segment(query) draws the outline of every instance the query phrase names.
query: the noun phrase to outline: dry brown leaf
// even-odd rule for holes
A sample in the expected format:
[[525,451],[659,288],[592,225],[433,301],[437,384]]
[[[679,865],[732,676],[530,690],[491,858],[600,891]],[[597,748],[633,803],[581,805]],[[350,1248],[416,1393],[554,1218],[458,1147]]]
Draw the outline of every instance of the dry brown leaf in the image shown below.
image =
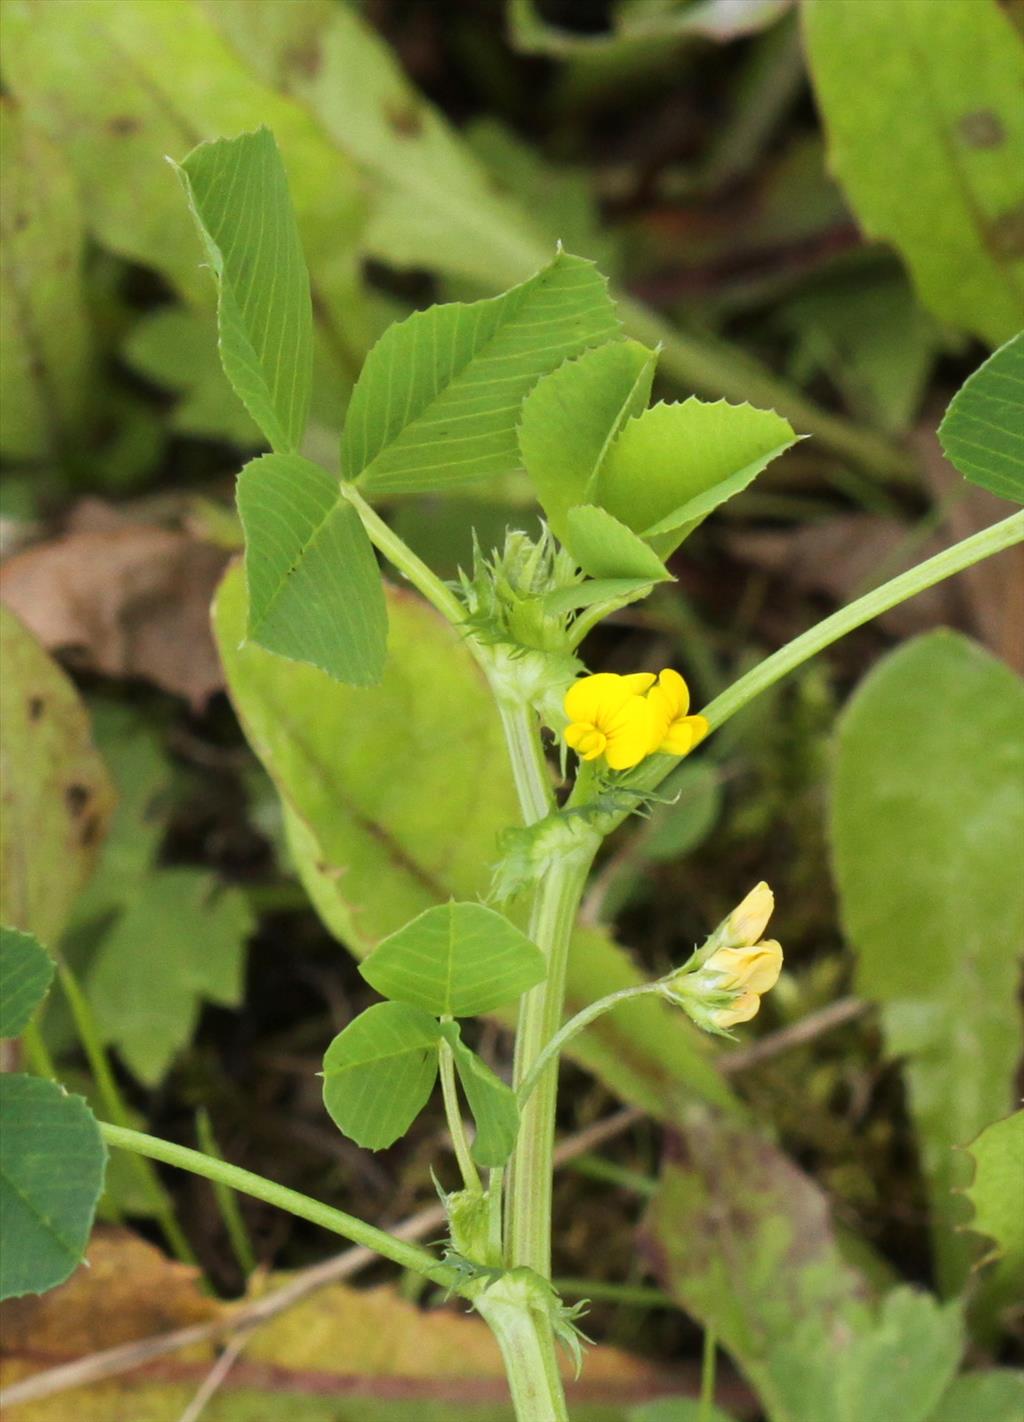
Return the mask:
[[[252,1333],[205,1416],[211,1422],[368,1422],[442,1422],[474,1404],[488,1411],[471,1413],[480,1422],[508,1422],[511,1416],[499,1353],[486,1325],[455,1299],[445,1307],[423,1310],[388,1287],[360,1290],[339,1284],[328,1286]],[[2,1378],[6,1387],[35,1373],[104,1349],[191,1324],[238,1314],[246,1305],[221,1303],[202,1293],[195,1271],[166,1259],[160,1252],[120,1229],[99,1230],[89,1250],[89,1267],[78,1270],[68,1283],[39,1299],[21,1300],[2,1306]],[[18,1406],[13,1415],[20,1422],[176,1422],[212,1367],[213,1346],[204,1344],[103,1381]],[[684,1377],[610,1347],[590,1351],[582,1382],[568,1386],[582,1422],[589,1418],[588,1403],[625,1409],[655,1397],[677,1395],[696,1386],[692,1368]],[[265,1282],[262,1293],[288,1280],[284,1276]],[[619,1415],[601,1410],[602,1422]]]
[[87,1254],[87,1266],[79,1268],[64,1285],[44,1295],[8,1301],[1,1309],[3,1354],[55,1358],[77,1357],[163,1331],[215,1318],[225,1307],[203,1292],[198,1269],[167,1259],[160,1250],[120,1227],[98,1226],[94,1232]]
[[0,568],[0,595],[47,649],[71,652],[83,667],[111,677],[138,677],[186,698],[197,711],[224,683],[209,627],[209,605],[227,559],[225,552],[177,530],[142,524],[98,527],[94,525],[22,551]]

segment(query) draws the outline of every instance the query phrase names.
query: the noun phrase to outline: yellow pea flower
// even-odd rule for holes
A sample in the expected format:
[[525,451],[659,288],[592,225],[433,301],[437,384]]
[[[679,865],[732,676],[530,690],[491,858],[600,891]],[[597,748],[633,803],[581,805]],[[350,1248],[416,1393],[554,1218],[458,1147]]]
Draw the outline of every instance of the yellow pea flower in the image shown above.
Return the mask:
[[611,673],[600,673],[579,679],[569,688],[564,701],[564,709],[570,723],[563,732],[566,743],[585,761],[595,760],[603,755],[612,770],[631,769],[649,754],[654,730],[654,710],[644,695],[656,678],[650,673],[639,673],[623,676]]
[[725,1028],[751,1019],[759,1009],[761,996],[775,986],[781,971],[783,956],[780,944],[774,940],[768,940],[744,947],[725,947],[717,949],[703,965],[702,974],[717,974],[716,989],[737,992],[738,996],[728,1005],[712,1010],[711,1017],[715,1026]]
[[688,688],[683,678],[673,669],[661,670],[656,680],[647,693],[647,700],[651,703],[654,719],[650,752],[660,752],[677,756],[685,756],[708,734],[709,724],[704,716],[688,714],[690,699]]
[[760,996],[774,987],[780,975],[783,958],[781,946],[776,940],[767,940],[751,946],[734,948],[719,948],[703,964],[703,972],[721,974],[721,980],[718,986],[729,991],[749,990]]

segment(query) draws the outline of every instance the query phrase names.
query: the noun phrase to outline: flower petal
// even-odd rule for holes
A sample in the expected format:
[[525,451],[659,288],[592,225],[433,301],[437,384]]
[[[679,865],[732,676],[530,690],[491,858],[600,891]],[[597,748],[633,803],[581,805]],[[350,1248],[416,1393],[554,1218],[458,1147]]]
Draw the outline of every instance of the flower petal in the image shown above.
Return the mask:
[[617,717],[614,731],[610,732],[605,753],[608,766],[615,770],[628,769],[638,764],[649,754],[652,734],[652,715],[650,706],[643,696],[635,696],[623,709],[621,714]]
[[757,1014],[760,1004],[760,997],[756,992],[748,991],[740,994],[730,1006],[716,1009],[710,1015],[715,1026],[724,1029],[751,1019]]
[[783,958],[782,949],[777,941],[771,940],[752,946],[744,947],[725,947],[717,949],[704,964],[703,971],[721,975],[720,987],[726,990],[738,990],[751,991],[760,995],[771,989],[777,981],[780,974]]
[[601,673],[580,678],[568,689],[564,701],[565,713],[571,722],[596,723],[602,706],[612,697],[617,705],[629,692],[623,692],[620,685],[623,679],[613,673]]
[[658,676],[657,683],[658,689],[671,705],[672,711],[672,720],[686,716],[690,702],[690,694],[686,683],[682,676],[673,669],[669,668],[661,671]]
[[654,673],[642,672],[622,676],[620,680],[629,687],[630,692],[634,694],[644,694],[654,684],[656,679]]
[[603,732],[590,724],[577,722],[569,725],[564,732],[565,741],[572,749],[576,750],[581,759],[587,761],[595,759],[603,753],[606,747],[607,739]]

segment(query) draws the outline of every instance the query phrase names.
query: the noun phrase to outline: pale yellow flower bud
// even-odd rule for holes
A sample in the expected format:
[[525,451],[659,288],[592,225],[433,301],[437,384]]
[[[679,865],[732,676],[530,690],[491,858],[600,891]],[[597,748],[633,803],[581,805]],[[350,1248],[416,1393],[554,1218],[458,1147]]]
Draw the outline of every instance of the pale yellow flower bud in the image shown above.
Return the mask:
[[759,943],[772,914],[774,906],[774,895],[766,882],[762,881],[749,892],[744,899],[729,916],[720,934],[720,941],[723,947],[734,948],[745,948]]

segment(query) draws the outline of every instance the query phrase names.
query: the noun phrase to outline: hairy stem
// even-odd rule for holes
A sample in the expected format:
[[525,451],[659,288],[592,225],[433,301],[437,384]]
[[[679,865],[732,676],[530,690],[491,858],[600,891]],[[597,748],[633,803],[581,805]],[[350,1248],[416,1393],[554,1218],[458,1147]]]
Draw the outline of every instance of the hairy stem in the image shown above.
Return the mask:
[[504,1362],[517,1422],[569,1422],[561,1379],[557,1365],[553,1333],[547,1316],[531,1308],[527,1289],[518,1287],[518,1281],[507,1276],[505,1280],[481,1293],[475,1300],[475,1307],[488,1323],[498,1342]]
[[109,1145],[183,1169],[275,1206],[374,1251],[405,1269],[418,1273],[453,1292],[461,1292],[457,1273],[424,1249],[405,1242],[357,1218],[263,1177],[192,1149],[139,1132],[100,1121],[101,1134]]
[[[517,1087],[526,1080],[547,1045],[559,1030],[563,1013],[568,956],[572,932],[589,869],[600,841],[596,836],[585,850],[551,865],[539,889],[530,926],[530,936],[546,955],[547,978],[524,996],[520,1010],[515,1053],[515,1082]],[[550,1277],[552,1167],[558,1063],[550,1059],[540,1072],[521,1116],[508,1199],[507,1252],[510,1267],[529,1267],[546,1279]]]
[[554,798],[549,774],[540,738],[536,715],[530,707],[520,704],[513,704],[499,697],[497,701],[507,745],[508,753],[524,822],[529,825],[545,817],[554,807]]

